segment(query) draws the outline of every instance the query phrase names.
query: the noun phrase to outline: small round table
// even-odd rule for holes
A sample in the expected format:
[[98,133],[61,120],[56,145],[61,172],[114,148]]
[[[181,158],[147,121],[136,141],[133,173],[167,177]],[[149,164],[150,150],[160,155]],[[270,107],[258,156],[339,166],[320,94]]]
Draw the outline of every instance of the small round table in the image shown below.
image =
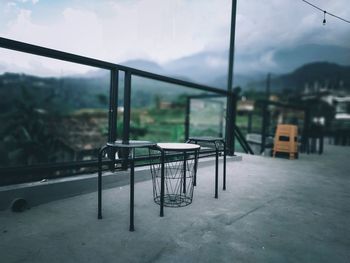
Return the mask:
[[[215,174],[215,198],[218,198],[218,180],[219,160],[219,145],[222,144],[223,146],[223,154],[224,152],[223,161],[223,190],[226,190],[226,144],[224,139],[223,138],[215,137],[191,137],[186,141],[189,143],[193,142],[194,143],[206,143],[213,144],[215,148],[216,157]],[[196,184],[196,177],[195,179],[195,186]]]
[[[159,165],[152,165],[151,169],[154,188],[153,186],[154,201],[160,205],[160,216],[164,216],[164,206],[171,207],[180,207],[188,205],[192,202],[194,181],[190,179],[194,178],[197,171],[198,153],[200,149],[200,145],[185,143],[157,143],[157,149],[161,152],[160,161],[160,168]],[[159,167],[160,169],[160,193],[158,192],[159,184],[157,180],[159,177]],[[176,182],[171,185],[171,181]],[[193,158],[190,158],[192,154]],[[165,187],[165,183],[166,183],[166,190]]]
[[104,146],[100,150],[98,156],[98,219],[102,219],[102,159],[103,155],[108,149],[112,149],[116,151],[121,150],[125,150],[126,160],[126,165],[130,164],[130,222],[129,231],[134,231],[134,150],[137,148],[148,148],[155,147],[157,144],[147,141],[140,141],[130,140],[126,142],[118,141],[113,142],[109,142]]

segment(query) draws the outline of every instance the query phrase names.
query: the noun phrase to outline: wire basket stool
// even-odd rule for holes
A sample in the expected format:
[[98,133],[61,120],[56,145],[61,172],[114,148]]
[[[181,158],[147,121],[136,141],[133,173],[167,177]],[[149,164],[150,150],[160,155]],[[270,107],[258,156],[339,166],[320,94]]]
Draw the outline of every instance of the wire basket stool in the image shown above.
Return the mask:
[[[198,160],[198,148],[189,150],[179,149],[163,150],[164,154],[164,206],[169,207],[183,207],[191,204],[193,199],[194,183],[195,176],[196,176]],[[155,204],[161,205],[161,171],[162,163],[161,156],[153,150],[150,150],[151,162],[151,170],[153,186],[153,196]]]

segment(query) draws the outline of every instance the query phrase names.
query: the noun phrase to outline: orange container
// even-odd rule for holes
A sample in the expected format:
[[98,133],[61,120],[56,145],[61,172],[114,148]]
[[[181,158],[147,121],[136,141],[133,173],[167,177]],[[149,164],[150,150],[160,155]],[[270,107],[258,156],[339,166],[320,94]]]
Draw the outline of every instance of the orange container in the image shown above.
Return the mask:
[[275,157],[276,153],[279,152],[285,153],[289,153],[289,159],[295,159],[296,155],[298,152],[298,143],[297,138],[298,134],[298,129],[296,125],[278,124],[276,132],[274,142],[273,157]]

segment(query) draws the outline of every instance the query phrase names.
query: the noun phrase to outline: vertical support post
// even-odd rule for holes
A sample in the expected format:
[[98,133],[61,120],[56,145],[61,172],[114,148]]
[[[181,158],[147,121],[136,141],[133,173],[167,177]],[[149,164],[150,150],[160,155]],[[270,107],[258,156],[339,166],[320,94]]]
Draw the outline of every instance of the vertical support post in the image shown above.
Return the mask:
[[251,133],[252,131],[252,112],[248,112],[248,122],[247,129],[247,133]]
[[131,106],[131,74],[130,70],[125,72],[124,95],[124,107],[123,126],[123,143],[127,143],[129,141],[130,131],[130,126]]
[[108,115],[109,120],[108,141],[109,142],[113,142],[116,140],[117,136],[117,117],[118,97],[118,71],[117,69],[113,69],[110,73],[111,74],[110,83],[110,89],[109,110],[109,117]]
[[[129,231],[134,231],[134,158],[133,160],[134,156],[132,155],[131,154],[129,162],[130,162],[130,222]],[[128,160],[129,158],[129,157],[127,158]]]
[[161,181],[160,204],[160,217],[163,217],[164,215],[164,198],[165,180],[165,154],[164,150],[161,150]]
[[183,159],[184,157],[183,164],[183,193],[186,194],[186,176],[187,164],[186,157],[187,159],[186,152],[184,152]]
[[[236,18],[237,0],[232,0],[231,15],[230,39],[229,57],[228,70],[228,74],[227,91],[232,93],[233,81],[233,73],[234,53],[235,31],[236,22]],[[228,155],[234,155],[234,149],[235,151],[234,142],[234,132],[235,118],[235,114],[233,102],[233,96],[227,96],[227,103],[226,126],[226,143],[228,147]]]
[[262,120],[261,137],[261,148],[260,153],[262,154],[265,150],[266,140],[266,136],[267,118],[267,101],[263,101],[262,118],[263,116]]
[[215,155],[216,153],[215,160],[215,196],[214,196],[217,200],[218,196],[218,181],[219,159],[219,151],[217,143],[215,141]]
[[324,131],[322,126],[321,125],[319,132],[319,152],[317,153],[321,154],[323,153],[324,145]]
[[223,131],[224,133],[223,126],[224,110],[224,103],[222,102],[220,102],[220,113],[219,128],[219,137],[222,138],[223,138]]
[[228,149],[228,155],[233,156],[234,154],[235,149],[234,132],[235,123],[236,107],[236,97],[234,93],[233,94],[232,89],[231,88],[228,96],[227,99],[227,103],[226,124],[226,145]]
[[[116,140],[117,136],[117,118],[118,96],[118,73],[119,73],[117,69],[112,69],[110,72],[110,84],[109,105],[109,111],[108,118],[109,122],[108,127],[108,142],[113,142]],[[109,167],[112,172],[115,168],[115,156],[116,152],[114,148],[110,148],[108,152],[108,158],[114,162]]]
[[310,123],[310,110],[307,108],[305,111],[305,117],[304,130],[303,134],[304,133],[305,152],[308,154],[310,153],[309,140]]
[[103,146],[99,151],[98,156],[98,219],[102,219],[102,158],[105,151],[108,147],[107,146]]
[[269,73],[267,74],[266,85],[266,100],[269,100],[270,98],[270,86],[271,74]]
[[230,35],[229,58],[228,73],[228,77],[227,90],[230,90],[233,86],[233,73],[234,53],[235,33],[236,20],[236,16],[237,0],[232,0],[231,15],[231,22]]
[[222,141],[224,150],[223,168],[223,190],[226,190],[226,145],[225,141]]
[[196,150],[195,153],[195,157],[194,155],[195,160],[194,167],[194,177],[193,186],[196,186],[197,176],[198,159],[198,156],[199,150]]
[[190,102],[191,100],[189,96],[186,99],[186,104],[185,121],[185,141],[187,141],[189,137],[190,118]]
[[[130,70],[125,72],[124,83],[124,104],[123,125],[123,129],[122,142],[124,143],[128,143],[130,135],[130,126],[131,106],[131,74]],[[127,164],[128,166],[127,159],[129,154],[128,149],[123,149],[122,152],[122,157],[124,160],[122,163],[122,167],[123,169],[127,169]]]
[[99,151],[98,160],[98,219],[102,219],[102,157],[103,151],[101,150]]

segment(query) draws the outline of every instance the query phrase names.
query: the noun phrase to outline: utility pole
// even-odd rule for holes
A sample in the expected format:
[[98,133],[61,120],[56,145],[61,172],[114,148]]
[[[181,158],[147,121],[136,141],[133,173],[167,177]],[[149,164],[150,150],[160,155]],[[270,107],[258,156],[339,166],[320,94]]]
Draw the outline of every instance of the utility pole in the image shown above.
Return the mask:
[[270,87],[271,77],[271,73],[269,73],[267,74],[266,85],[266,100],[269,100],[270,96]]
[[229,59],[228,68],[228,77],[227,90],[231,95],[227,96],[227,102],[226,125],[226,143],[228,150],[228,155],[234,155],[235,148],[234,131],[235,123],[236,107],[234,102],[236,99],[232,93],[233,83],[233,74],[234,52],[235,32],[236,18],[237,0],[232,0],[231,18],[230,37]]
[[270,88],[271,74],[269,73],[267,74],[266,85],[266,91],[265,95],[266,97],[266,101],[263,103],[262,120],[261,141],[261,148],[260,152],[262,155],[265,151],[266,141],[266,136],[269,129],[269,120],[268,103],[270,96]]

